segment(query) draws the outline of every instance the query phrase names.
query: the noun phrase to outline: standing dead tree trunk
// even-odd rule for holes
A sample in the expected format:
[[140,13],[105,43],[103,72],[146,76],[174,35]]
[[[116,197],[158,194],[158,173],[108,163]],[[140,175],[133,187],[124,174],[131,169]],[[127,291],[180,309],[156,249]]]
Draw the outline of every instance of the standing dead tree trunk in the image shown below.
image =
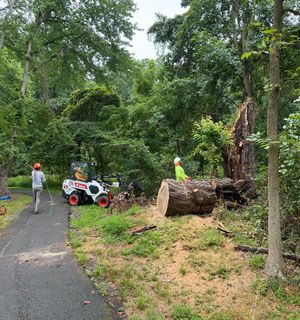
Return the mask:
[[247,141],[247,137],[254,133],[254,123],[255,105],[252,98],[247,98],[239,110],[234,124],[231,130],[231,134],[234,144],[227,149],[223,153],[223,160],[224,170],[225,176],[230,178],[234,181],[251,179],[254,175],[254,147],[253,142]]

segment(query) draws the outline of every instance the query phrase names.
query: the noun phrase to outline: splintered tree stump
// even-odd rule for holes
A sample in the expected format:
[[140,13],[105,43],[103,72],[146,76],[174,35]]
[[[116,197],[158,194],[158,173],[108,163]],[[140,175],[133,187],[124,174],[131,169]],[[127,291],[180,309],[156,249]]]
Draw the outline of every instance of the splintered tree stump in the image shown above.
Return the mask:
[[157,201],[158,210],[165,216],[184,215],[193,213],[194,214],[207,214],[211,213],[217,201],[216,193],[210,182],[211,181],[201,181],[193,180],[185,182],[180,182],[171,179],[167,179],[162,181],[158,194]]
[[224,150],[223,156],[224,164],[223,162],[225,176],[232,178],[234,182],[241,180],[249,179],[254,176],[254,165],[255,161],[254,152],[254,144],[246,139],[254,132],[255,104],[252,98],[248,97],[239,109],[236,119],[231,129],[231,136],[234,143],[226,150]]

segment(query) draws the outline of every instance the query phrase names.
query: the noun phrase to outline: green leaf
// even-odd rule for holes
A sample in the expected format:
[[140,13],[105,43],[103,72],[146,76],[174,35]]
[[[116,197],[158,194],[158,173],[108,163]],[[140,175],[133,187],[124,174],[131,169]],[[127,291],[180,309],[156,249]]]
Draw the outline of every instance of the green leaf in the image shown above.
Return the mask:
[[249,52],[245,52],[241,57],[241,60],[247,59],[252,55],[257,54],[257,52],[255,51],[247,51]]
[[277,30],[273,28],[274,29],[267,29],[263,30],[263,33],[267,35],[268,34],[272,34],[276,32]]

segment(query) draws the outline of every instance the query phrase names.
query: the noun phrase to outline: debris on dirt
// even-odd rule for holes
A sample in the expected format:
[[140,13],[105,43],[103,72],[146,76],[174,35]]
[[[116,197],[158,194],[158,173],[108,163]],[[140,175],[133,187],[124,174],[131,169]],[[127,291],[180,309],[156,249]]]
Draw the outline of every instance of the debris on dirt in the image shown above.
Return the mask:
[[84,305],[88,305],[91,304],[91,301],[87,300],[83,302]]
[[[257,247],[253,247],[239,244],[235,246],[235,250],[239,251],[255,253],[262,254],[268,254],[268,250],[267,248]],[[299,266],[300,264],[300,256],[292,253],[287,252],[283,252],[282,256],[286,259],[295,261]]]
[[150,230],[156,230],[157,228],[157,226],[155,225],[151,225],[149,226],[141,227],[137,229],[133,229],[131,233],[131,235],[138,235]]
[[118,194],[117,194],[111,202],[111,204],[109,208],[109,212],[110,214],[114,213],[114,211],[118,212],[122,212],[126,211],[134,205],[144,206],[148,205],[149,201],[144,197],[146,196],[136,197],[130,197],[130,195],[126,192],[122,192]]
[[224,236],[227,237],[234,237],[234,236],[233,232],[226,229],[224,225],[220,222],[219,223],[217,229],[222,232],[223,232]]

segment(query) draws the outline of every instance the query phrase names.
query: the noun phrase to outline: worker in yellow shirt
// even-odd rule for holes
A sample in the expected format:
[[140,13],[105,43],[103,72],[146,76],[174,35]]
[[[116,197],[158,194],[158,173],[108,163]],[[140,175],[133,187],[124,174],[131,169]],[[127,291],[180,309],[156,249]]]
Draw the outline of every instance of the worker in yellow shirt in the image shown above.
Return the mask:
[[191,178],[185,174],[184,170],[182,166],[181,159],[178,157],[177,156],[174,160],[175,169],[176,179],[178,181],[187,181],[191,180]]

